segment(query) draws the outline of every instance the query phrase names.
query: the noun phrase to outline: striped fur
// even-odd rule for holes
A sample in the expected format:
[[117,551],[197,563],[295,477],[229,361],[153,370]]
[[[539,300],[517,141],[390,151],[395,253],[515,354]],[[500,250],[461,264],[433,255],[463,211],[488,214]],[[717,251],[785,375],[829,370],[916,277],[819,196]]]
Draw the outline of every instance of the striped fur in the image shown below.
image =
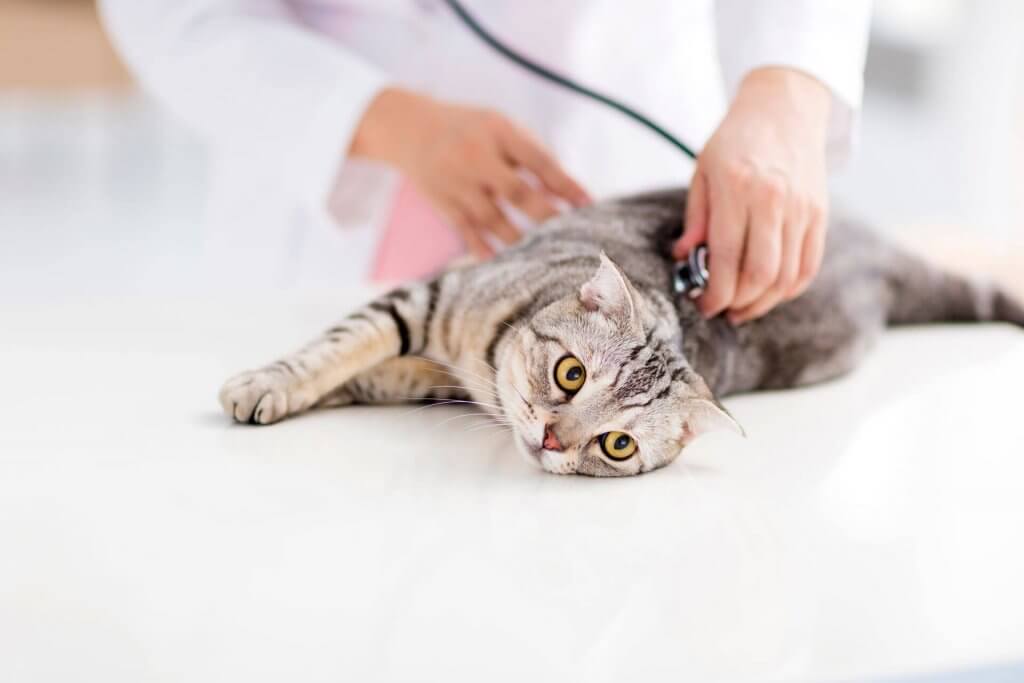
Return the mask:
[[[704,321],[690,302],[672,296],[669,245],[680,232],[685,192],[671,191],[600,204],[561,216],[488,263],[450,270],[427,282],[402,286],[358,309],[301,350],[262,369],[238,375],[227,382],[219,395],[225,411],[239,422],[268,424],[315,407],[466,397],[513,426],[519,451],[549,472],[617,476],[647,472],[671,462],[691,440],[712,428],[738,428],[715,397],[738,392],[793,387],[832,378],[852,369],[886,324],[998,320],[1024,325],[1024,310],[1003,293],[936,270],[853,224],[838,221],[831,229],[821,276],[804,295],[755,322],[735,329],[722,319]],[[554,366],[570,354],[587,370],[584,386],[571,396],[556,385]],[[608,457],[600,446],[601,435],[610,432],[628,433],[638,446],[633,456],[621,461]]]

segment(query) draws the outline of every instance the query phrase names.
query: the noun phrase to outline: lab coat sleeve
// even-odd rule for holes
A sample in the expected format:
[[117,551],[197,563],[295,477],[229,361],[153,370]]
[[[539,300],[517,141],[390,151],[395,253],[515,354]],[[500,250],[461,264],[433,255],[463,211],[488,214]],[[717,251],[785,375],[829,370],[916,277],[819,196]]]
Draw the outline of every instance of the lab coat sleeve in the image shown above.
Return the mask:
[[386,76],[337,45],[304,28],[284,2],[272,0],[100,0],[102,16],[120,52],[146,88],[198,131],[213,147],[228,148],[254,163],[277,169],[293,204],[323,215],[352,136],[367,105],[388,80]]
[[831,90],[832,108],[828,131],[828,154],[830,167],[841,165],[848,156],[855,133],[863,92],[863,73],[867,48],[871,2],[866,0],[716,0],[715,18],[719,57],[727,90],[731,99],[745,75],[753,69],[766,66],[784,66],[802,71],[816,78]]

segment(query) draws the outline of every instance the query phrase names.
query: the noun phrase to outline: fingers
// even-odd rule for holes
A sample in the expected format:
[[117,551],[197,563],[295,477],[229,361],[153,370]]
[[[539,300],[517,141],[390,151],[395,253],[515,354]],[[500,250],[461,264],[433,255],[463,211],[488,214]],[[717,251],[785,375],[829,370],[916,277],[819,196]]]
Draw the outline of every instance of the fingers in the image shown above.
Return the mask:
[[499,196],[537,223],[557,215],[558,211],[543,191],[527,182],[516,170],[502,164],[493,170],[491,174],[494,180],[490,183],[488,189],[495,195]]
[[585,191],[563,171],[546,150],[498,113],[473,108],[439,104],[427,122],[432,124],[415,152],[404,156],[400,167],[429,199],[448,216],[471,252],[484,259],[494,254],[489,235],[509,245],[519,241],[523,235],[504,213],[513,207],[534,221],[543,221],[555,215],[561,206],[560,198],[576,206],[590,201]]
[[[810,228],[808,213],[800,203],[796,202],[789,215],[783,235],[783,260],[779,279],[776,283],[775,291],[780,294],[780,299],[773,305],[795,298],[795,291],[800,282],[800,276],[802,257],[805,241]],[[758,317],[768,311],[764,311],[753,317]]]
[[794,218],[786,221],[782,234],[782,255],[778,276],[772,286],[755,301],[747,306],[730,311],[729,319],[735,326],[760,317],[790,297],[790,295],[797,283],[800,271],[804,237],[806,231],[805,220],[797,209],[788,214]]
[[823,256],[826,227],[825,211],[820,207],[793,198],[787,210],[782,242],[783,249],[779,275],[775,282],[756,302],[730,310],[729,319],[734,324],[741,324],[762,316],[782,302],[798,297],[808,288],[819,270]]
[[803,294],[811,284],[820,269],[824,253],[827,220],[825,209],[818,207],[812,207],[809,227],[803,240],[799,271],[797,281],[790,294],[790,298],[794,298]]
[[473,225],[471,219],[461,214],[452,218],[452,223],[458,233],[463,240],[467,248],[473,255],[482,260],[486,260],[494,256],[494,250],[486,241],[478,230]]
[[480,240],[486,243],[485,234],[491,234],[507,245],[511,245],[519,241],[522,236],[521,232],[510,223],[492,197],[482,190],[466,194],[456,200],[464,223]]
[[498,217],[487,223],[481,223],[480,225],[493,234],[503,243],[510,246],[518,242],[522,237],[522,232],[506,219],[499,209]]
[[735,299],[729,306],[733,309],[743,309],[761,298],[777,280],[781,266],[783,218],[784,214],[785,188],[781,181],[775,182],[764,178],[749,194],[753,195],[754,202],[750,212],[750,229],[744,251],[744,258]]
[[516,126],[504,120],[498,128],[498,140],[504,155],[513,163],[526,169],[536,176],[548,191],[575,206],[581,206],[591,203],[591,199],[584,189],[563,170],[549,153]]
[[709,318],[719,314],[729,306],[733,300],[738,286],[738,277],[747,229],[747,214],[743,205],[727,195],[710,208],[708,227],[708,240],[710,279],[708,288],[700,298],[699,303],[702,314]]
[[695,247],[706,241],[708,228],[708,210],[709,206],[707,182],[703,173],[699,169],[694,175],[687,196],[686,209],[683,234],[673,247],[672,253],[675,260],[684,260]]

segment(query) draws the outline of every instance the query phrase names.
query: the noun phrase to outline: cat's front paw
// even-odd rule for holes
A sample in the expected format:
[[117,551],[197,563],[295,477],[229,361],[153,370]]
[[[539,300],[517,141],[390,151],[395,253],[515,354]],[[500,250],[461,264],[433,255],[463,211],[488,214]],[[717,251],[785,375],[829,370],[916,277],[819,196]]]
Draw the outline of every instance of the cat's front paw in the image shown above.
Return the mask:
[[[220,402],[226,414],[237,422],[255,424],[270,424],[280,420],[289,414],[289,403],[293,393],[290,380],[281,373],[270,370],[256,370],[242,373],[228,380],[222,388],[219,395]],[[291,406],[291,412],[297,412],[297,406]]]

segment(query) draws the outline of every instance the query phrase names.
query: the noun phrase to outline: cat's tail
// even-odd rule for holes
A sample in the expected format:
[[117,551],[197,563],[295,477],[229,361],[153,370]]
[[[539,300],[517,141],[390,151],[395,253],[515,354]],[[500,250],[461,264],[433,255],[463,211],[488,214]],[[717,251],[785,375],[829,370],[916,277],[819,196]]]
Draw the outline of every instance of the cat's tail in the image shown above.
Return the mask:
[[1024,305],[998,286],[943,270],[907,254],[900,254],[897,258],[898,262],[887,279],[891,296],[888,318],[889,325],[911,325],[944,322],[1005,322],[1024,327]]

